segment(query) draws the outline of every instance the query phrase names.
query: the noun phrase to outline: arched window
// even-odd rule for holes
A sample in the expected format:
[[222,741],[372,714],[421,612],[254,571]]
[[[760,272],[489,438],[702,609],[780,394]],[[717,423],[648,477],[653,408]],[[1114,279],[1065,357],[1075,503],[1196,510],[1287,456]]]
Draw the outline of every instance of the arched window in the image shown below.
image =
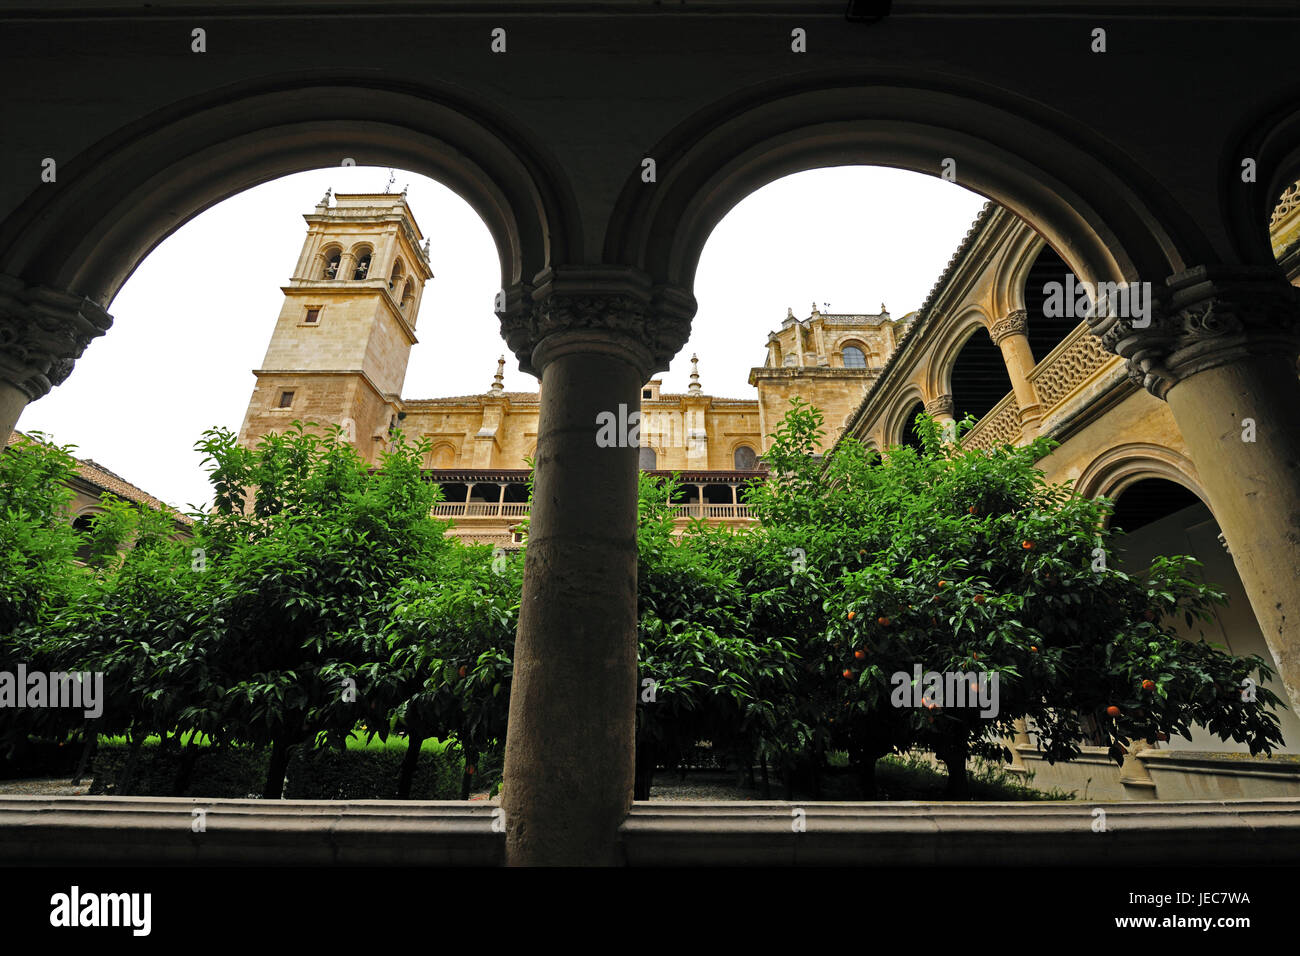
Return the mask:
[[395,261],[392,269],[388,285],[390,290],[395,289],[403,274],[403,266],[400,258]]
[[325,251],[325,264],[323,269],[321,278],[329,280],[338,278],[338,271],[340,266],[341,252],[339,249],[336,248]]
[[363,280],[367,278],[371,262],[372,254],[369,249],[364,249],[358,255],[355,269],[353,277],[354,280]]
[[979,420],[989,413],[1012,389],[1012,384],[1000,349],[982,327],[978,327],[963,346],[953,366],[951,380],[956,419],[961,420],[967,413]]
[[414,293],[411,280],[408,278],[405,283],[402,292],[400,306],[403,311],[408,311],[413,302],[414,297]]
[[73,520],[73,529],[84,537],[76,549],[76,559],[84,564],[89,562],[94,555],[94,549],[88,537],[93,525],[93,514],[82,514]]
[[747,445],[740,445],[735,448],[733,460],[735,469],[745,471],[757,469],[757,457],[754,449]]
[[865,354],[861,349],[855,346],[845,346],[842,351],[843,365],[846,368],[866,368],[867,366]]
[[919,433],[916,428],[916,417],[924,411],[924,404],[918,400],[913,402],[903,417],[901,424],[902,428],[901,444],[919,451],[923,450],[923,444]]
[[655,450],[649,447],[641,447],[639,451],[638,466],[640,470],[655,470],[657,463],[657,456]]

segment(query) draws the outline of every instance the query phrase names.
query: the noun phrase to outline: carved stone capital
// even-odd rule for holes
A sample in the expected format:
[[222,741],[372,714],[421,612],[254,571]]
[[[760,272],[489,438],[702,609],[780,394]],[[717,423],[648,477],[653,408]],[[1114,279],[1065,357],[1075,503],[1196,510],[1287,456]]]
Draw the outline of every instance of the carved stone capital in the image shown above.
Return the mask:
[[1248,355],[1282,353],[1294,358],[1300,351],[1300,290],[1286,282],[1275,269],[1248,267],[1200,267],[1169,277],[1146,316],[1106,315],[1088,319],[1093,332],[1100,337],[1104,347],[1127,360],[1130,378],[1161,399],[1179,382],[1199,372],[1227,364]]
[[664,369],[689,338],[690,322],[697,308],[693,295],[677,287],[653,286],[647,276],[634,270],[612,267],[551,270],[539,276],[535,287],[520,283],[502,292],[497,305],[504,339],[524,370],[537,375],[562,349],[613,350],[642,369],[644,377]]
[[1000,345],[1003,340],[1012,335],[1027,335],[1028,327],[1027,314],[1026,310],[1015,310],[992,324],[989,331],[994,344]]
[[931,417],[938,418],[942,417],[955,418],[955,403],[952,395],[941,395],[925,403],[925,410]]
[[105,333],[112,324],[112,317],[101,307],[85,298],[37,286],[28,286],[14,276],[0,275],[0,380],[20,390],[33,402],[68,378],[76,361],[93,339]]

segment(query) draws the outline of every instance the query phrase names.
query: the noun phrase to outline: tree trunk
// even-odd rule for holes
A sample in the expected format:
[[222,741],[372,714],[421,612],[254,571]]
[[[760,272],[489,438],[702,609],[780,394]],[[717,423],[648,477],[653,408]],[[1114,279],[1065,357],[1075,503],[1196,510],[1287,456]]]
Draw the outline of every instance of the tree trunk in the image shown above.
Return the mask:
[[414,775],[417,767],[423,741],[425,739],[424,734],[408,731],[408,747],[401,764],[397,786],[396,796],[400,799],[409,799]]
[[71,783],[73,785],[80,785],[83,778],[91,767],[91,762],[97,750],[98,733],[90,731],[88,727],[83,730],[83,746],[78,765]]
[[762,790],[763,799],[771,799],[771,788],[770,784],[768,766],[765,753],[760,759]]
[[872,752],[868,753],[864,752],[859,755],[859,764],[858,769],[861,800],[879,800],[879,794],[876,781],[876,768],[878,760],[885,754]]
[[139,754],[146,736],[140,733],[129,737],[128,757],[115,785],[113,792],[115,796],[131,795]]
[[945,796],[950,799],[967,799],[969,795],[969,783],[966,767],[968,752],[965,741],[950,747],[944,748],[942,752],[936,752],[936,756],[946,765],[948,772],[948,781],[945,791]]
[[465,770],[462,776],[461,796],[460,800],[468,800],[470,796],[474,775],[470,771],[471,768],[477,769],[476,765],[479,755],[477,750],[465,750]]
[[279,737],[273,743],[266,779],[262,795],[263,799],[281,799],[283,792],[289,757],[289,744],[285,738]]
[[183,796],[190,785],[194,771],[201,749],[196,743],[197,731],[193,731],[185,746],[180,759],[177,773],[173,783],[172,796]]

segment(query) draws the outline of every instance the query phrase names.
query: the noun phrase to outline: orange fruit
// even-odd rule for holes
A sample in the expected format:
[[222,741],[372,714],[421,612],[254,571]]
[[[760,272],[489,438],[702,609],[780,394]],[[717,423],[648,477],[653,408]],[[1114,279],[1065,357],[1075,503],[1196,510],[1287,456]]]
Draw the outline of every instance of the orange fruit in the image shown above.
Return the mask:
[[940,580],[938,583],[938,587],[941,589],[948,587],[948,582],[945,580]]
[[1037,646],[1031,645],[1029,649],[1032,652],[1036,653],[1039,651],[1038,650]]
[[1033,542],[1026,539],[1022,544],[1022,548],[1026,550],[1032,550],[1035,546]]
[[854,652],[854,657],[858,660],[864,660],[866,655],[864,650],[860,649],[856,649]]
[[882,616],[877,619],[878,625],[882,627],[886,627],[890,626],[890,620],[887,616]]
[[1155,688],[1155,682],[1149,679],[1147,679],[1142,681],[1142,688],[1149,691]]
[[851,621],[855,616],[855,611],[850,610],[847,615],[847,619]]
[[974,603],[980,604],[984,603],[985,597],[983,594],[976,594],[973,598]]
[[462,678],[467,677],[467,667],[462,665],[458,671],[458,675]]
[[1117,717],[1121,715],[1120,707],[1113,705],[1107,707],[1106,712],[1109,716],[1113,717]]
[[475,765],[468,765],[466,768],[466,773],[470,775],[474,775],[476,771]]
[[843,672],[843,677],[846,679],[852,679],[853,675],[853,671],[849,669],[845,669]]

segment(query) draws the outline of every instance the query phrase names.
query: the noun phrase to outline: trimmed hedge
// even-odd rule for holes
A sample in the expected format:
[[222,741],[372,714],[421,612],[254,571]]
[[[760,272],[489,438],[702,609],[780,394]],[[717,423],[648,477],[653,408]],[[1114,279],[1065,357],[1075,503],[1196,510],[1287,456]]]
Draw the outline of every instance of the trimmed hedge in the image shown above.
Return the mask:
[[[406,749],[406,738],[392,737],[389,742],[349,740],[347,751],[295,749],[290,758],[284,796],[293,799],[395,799],[400,766]],[[171,796],[181,764],[181,751],[161,748],[157,737],[149,737],[141,747],[129,793],[119,793],[115,786],[128,758],[128,745],[120,738],[101,740],[93,765],[92,795],[126,795]],[[212,748],[200,747],[189,784],[180,795],[211,798],[244,798],[261,796],[270,750],[239,746]],[[463,762],[458,752],[436,740],[425,740],[412,782],[411,799],[459,799]]]

